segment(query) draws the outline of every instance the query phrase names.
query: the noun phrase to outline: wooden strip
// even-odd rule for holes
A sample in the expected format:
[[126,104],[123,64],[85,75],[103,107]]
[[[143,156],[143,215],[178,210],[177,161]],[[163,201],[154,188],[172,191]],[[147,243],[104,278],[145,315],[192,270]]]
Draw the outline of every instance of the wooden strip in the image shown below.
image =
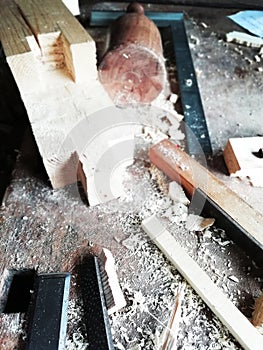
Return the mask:
[[173,180],[180,182],[190,196],[193,195],[195,188],[199,188],[221,208],[234,220],[251,235],[252,239],[257,241],[263,248],[263,234],[262,230],[263,224],[263,218],[261,214],[256,211],[210,172],[205,167],[201,165],[194,159],[188,155],[169,140],[164,140],[159,143],[150,149],[149,156],[152,162]]
[[182,275],[196,291],[213,312],[221,321],[244,348],[248,350],[262,350],[263,338],[257,330],[248,320],[220,290],[216,286],[207,275],[176,241],[174,237],[164,228],[155,216],[152,216],[142,221],[142,227],[152,240],[173,264]]

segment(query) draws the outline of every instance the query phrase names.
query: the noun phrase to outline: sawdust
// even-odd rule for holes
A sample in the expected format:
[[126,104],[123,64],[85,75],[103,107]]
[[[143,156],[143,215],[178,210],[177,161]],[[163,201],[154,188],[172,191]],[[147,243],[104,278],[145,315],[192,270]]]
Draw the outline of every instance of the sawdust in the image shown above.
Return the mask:
[[[255,297],[259,296],[262,283],[261,272],[227,236],[225,232],[213,226],[201,231],[187,230],[188,206],[177,201],[169,196],[169,179],[156,169],[149,167],[147,152],[150,142],[144,139],[144,152],[139,152],[140,157],[127,169],[123,182],[126,196],[94,207],[86,207],[71,189],[53,190],[31,178],[14,179],[12,193],[7,201],[3,214],[2,233],[13,230],[6,243],[1,241],[2,249],[13,252],[8,265],[20,268],[27,266],[35,267],[40,271],[56,271],[61,269],[61,264],[66,265],[73,252],[86,241],[91,240],[110,249],[114,256],[121,287],[127,302],[127,306],[110,317],[115,349],[135,350],[144,349],[158,350],[157,345],[161,334],[167,325],[179,286],[184,282],[182,278],[156,247],[141,230],[141,221],[153,214],[157,215],[163,223],[190,255],[207,273],[210,277],[247,316],[251,317],[252,308]],[[198,295],[187,285],[183,302],[177,341],[178,349],[241,349],[226,329],[208,309]],[[67,350],[80,349],[88,349],[87,333],[83,321],[83,306],[74,291],[70,299],[68,312],[69,318],[66,345]],[[64,263],[56,257],[58,248],[63,257]],[[72,275],[72,289],[76,288],[76,276]],[[24,202],[19,207],[14,206],[22,197]],[[58,234],[63,233],[60,239],[55,239]],[[23,250],[16,248],[23,243]],[[19,322],[14,325],[19,330]],[[32,196],[32,187],[35,195]]]
[[[90,208],[86,207],[76,195],[76,189],[52,190],[45,184],[34,179],[16,174],[12,184],[13,189],[6,201],[6,207],[2,208],[1,235],[2,233],[1,248],[3,252],[8,252],[8,266],[19,268],[30,266],[44,272],[58,271],[69,262],[73,251],[77,250],[84,243],[91,240],[110,249],[115,257],[120,283],[128,305],[110,318],[115,348],[129,350],[157,350],[160,336],[168,323],[178,289],[184,281],[182,277],[141,230],[141,221],[153,214],[157,214],[162,222],[186,250],[189,254],[247,317],[251,317],[252,307],[255,298],[261,294],[262,282],[262,272],[227,236],[225,232],[214,226],[202,230],[187,230],[188,206],[184,203],[175,203],[168,194],[169,180],[153,167],[149,168],[147,150],[151,141],[144,138],[138,150],[138,157],[134,164],[127,169],[123,182],[125,193],[124,197]],[[223,325],[207,308],[204,303],[187,283],[182,305],[177,342],[177,348],[183,350],[241,349]],[[68,327],[66,345],[67,350],[88,350],[87,334],[83,321],[83,304],[74,292],[70,298],[68,312]],[[199,33],[195,33],[193,50],[199,63],[202,91],[206,94],[206,83],[207,77],[204,73],[203,52],[196,48],[202,41],[199,37]],[[20,334],[23,323],[23,315],[15,317],[13,322],[9,315],[1,315],[1,326],[9,329],[10,334]],[[213,113],[209,108],[209,102],[216,90],[208,86],[209,92],[205,105],[211,119]],[[212,134],[215,149],[221,147],[220,135]],[[73,290],[77,283],[73,274],[71,284]],[[207,40],[216,41],[214,36]],[[166,129],[169,130],[169,122]]]

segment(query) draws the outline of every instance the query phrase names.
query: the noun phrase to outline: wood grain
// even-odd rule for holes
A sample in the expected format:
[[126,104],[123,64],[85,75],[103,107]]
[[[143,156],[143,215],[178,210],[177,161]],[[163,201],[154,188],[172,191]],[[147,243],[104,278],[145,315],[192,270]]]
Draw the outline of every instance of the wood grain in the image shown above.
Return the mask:
[[235,306],[218,288],[211,280],[208,276],[186,252],[181,247],[171,233],[166,230],[155,216],[151,216],[151,217],[143,221],[142,226],[145,231],[153,241],[195,290],[215,314],[225,325],[242,346],[244,349],[251,350],[262,349],[262,344],[263,338],[260,334],[249,321]]
[[11,2],[0,11],[0,38],[8,63],[17,85],[28,115],[36,141],[46,169],[53,187],[61,187],[77,181],[77,162],[82,150],[78,148],[78,139],[72,139],[70,135],[71,130],[83,120],[98,110],[112,105],[111,101],[98,79],[95,41],[60,0],[49,0],[45,1],[37,0],[19,0]]
[[134,5],[129,7],[127,13],[116,20],[112,25],[110,29],[109,47],[100,64],[99,69],[99,73],[100,79],[113,101],[118,104],[141,103],[150,103],[163,91],[166,80],[166,74],[163,54],[161,37],[158,29],[154,23],[147,17],[143,14],[143,8],[139,5]]
[[199,164],[196,160],[188,155],[173,143],[167,139],[159,143],[150,149],[149,156],[152,162],[173,180],[174,180],[182,184],[188,194],[192,196],[195,188],[199,188],[230,216],[234,220],[248,232],[254,240],[255,239],[263,247],[263,235],[262,231],[263,223],[263,218],[261,214],[256,211],[243,200],[203,166]]

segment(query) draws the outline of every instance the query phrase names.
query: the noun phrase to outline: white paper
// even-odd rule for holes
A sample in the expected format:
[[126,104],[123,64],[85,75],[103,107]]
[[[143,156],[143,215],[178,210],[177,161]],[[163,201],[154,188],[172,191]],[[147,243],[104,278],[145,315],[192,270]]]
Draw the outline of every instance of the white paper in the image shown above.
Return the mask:
[[257,36],[262,37],[263,37],[263,11],[257,11],[251,10],[249,11],[242,11],[228,17],[236,23],[247,30],[251,33]]

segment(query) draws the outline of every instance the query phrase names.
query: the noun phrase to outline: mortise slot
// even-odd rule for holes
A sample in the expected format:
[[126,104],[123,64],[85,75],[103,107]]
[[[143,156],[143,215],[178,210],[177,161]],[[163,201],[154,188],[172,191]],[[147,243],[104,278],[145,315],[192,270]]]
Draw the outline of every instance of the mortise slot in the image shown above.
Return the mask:
[[256,152],[252,152],[253,155],[258,158],[263,159],[263,148],[261,148]]
[[6,313],[13,313],[26,312],[29,306],[30,301],[31,297],[31,292],[33,289],[34,282],[36,273],[35,270],[29,269],[23,270],[8,270],[3,279],[0,300],[1,312]]

